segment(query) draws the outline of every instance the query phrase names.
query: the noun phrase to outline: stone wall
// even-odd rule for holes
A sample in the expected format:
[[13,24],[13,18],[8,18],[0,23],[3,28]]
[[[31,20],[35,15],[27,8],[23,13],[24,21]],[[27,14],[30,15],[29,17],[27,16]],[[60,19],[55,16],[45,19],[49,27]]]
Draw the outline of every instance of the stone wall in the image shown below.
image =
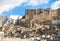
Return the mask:
[[44,9],[27,9],[25,13],[25,18],[28,19],[32,19],[43,20],[41,21],[46,20],[53,20],[51,19],[57,16],[57,10]]

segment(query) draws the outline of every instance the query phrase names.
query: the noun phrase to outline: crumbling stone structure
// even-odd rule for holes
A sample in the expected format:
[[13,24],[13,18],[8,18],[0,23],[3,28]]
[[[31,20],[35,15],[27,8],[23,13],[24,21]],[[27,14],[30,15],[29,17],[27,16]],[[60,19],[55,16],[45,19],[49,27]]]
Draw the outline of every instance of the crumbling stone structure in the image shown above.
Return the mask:
[[[54,20],[52,19],[58,16],[57,11],[59,10],[52,10],[48,8],[49,9],[26,9],[25,15],[25,19],[30,20],[30,26],[31,26],[35,23],[33,22],[41,23],[42,21],[42,23],[46,21],[49,21]],[[32,22],[32,20],[33,20],[33,21]],[[50,21],[50,23],[51,23],[51,22]]]
[[[9,32],[11,28],[11,33],[13,33],[11,35],[13,34],[13,36],[17,36],[18,37],[19,36],[20,38],[27,38],[28,37],[29,38],[29,37],[38,37],[42,39],[47,39],[47,41],[49,41],[48,39],[55,39],[56,36],[58,35],[58,32],[60,30],[59,26],[60,27],[59,24],[60,24],[59,21],[60,20],[59,12],[58,12],[59,10],[51,10],[51,9],[28,9],[26,11],[25,17],[23,17],[22,19],[18,19],[16,24],[12,24],[8,26],[9,29],[7,30],[7,32]],[[6,35],[7,36],[10,35],[10,33],[8,33],[8,35]],[[56,22],[54,23],[54,22]],[[6,33],[6,31],[5,32]],[[5,27],[4,27],[5,28]],[[6,29],[5,29],[6,30]]]
[[57,15],[57,10],[45,9],[26,9],[25,16],[26,19],[36,19],[40,21],[45,20],[51,20],[52,18],[57,16],[58,14]]

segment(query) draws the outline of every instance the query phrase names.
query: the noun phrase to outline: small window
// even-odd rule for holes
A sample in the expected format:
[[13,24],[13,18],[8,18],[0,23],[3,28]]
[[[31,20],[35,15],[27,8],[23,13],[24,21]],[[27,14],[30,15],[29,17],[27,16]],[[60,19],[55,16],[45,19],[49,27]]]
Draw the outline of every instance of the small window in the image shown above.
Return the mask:
[[34,15],[36,15],[36,10],[34,10]]
[[44,13],[41,11],[40,9],[40,13]]
[[49,14],[49,9],[48,12]]
[[29,15],[29,10],[26,10],[26,15]]
[[37,14],[40,15],[40,10],[39,11],[38,9]]

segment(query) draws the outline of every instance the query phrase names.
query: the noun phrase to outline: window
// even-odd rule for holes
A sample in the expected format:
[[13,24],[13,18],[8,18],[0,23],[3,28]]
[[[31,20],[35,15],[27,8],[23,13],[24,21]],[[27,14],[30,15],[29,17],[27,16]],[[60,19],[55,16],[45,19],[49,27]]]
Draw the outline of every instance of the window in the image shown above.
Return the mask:
[[36,15],[36,10],[34,10],[34,15]]
[[44,13],[40,10],[37,10],[37,14],[40,15],[42,13]]
[[27,10],[26,12],[27,16],[29,14],[29,10]]
[[41,11],[40,9],[40,13],[44,13]]

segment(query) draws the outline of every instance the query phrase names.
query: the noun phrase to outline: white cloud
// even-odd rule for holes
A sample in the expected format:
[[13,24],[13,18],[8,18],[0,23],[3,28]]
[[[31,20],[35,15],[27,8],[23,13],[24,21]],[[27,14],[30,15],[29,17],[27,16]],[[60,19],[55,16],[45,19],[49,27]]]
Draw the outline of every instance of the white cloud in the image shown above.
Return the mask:
[[57,0],[59,1],[55,1],[51,6],[51,9],[56,9],[60,8],[60,0]]
[[46,4],[50,1],[48,0],[0,0],[0,14],[5,11],[9,11],[11,9],[15,8],[16,6],[20,6],[21,4],[26,3],[25,6],[27,4],[33,6],[37,6],[42,4]]
[[23,3],[28,1],[26,0],[0,0],[0,14],[5,11],[10,11],[8,10],[12,9],[17,6],[21,5]]
[[28,4],[28,5],[37,6],[41,5],[42,4],[46,4],[50,1],[48,0],[30,0]]

